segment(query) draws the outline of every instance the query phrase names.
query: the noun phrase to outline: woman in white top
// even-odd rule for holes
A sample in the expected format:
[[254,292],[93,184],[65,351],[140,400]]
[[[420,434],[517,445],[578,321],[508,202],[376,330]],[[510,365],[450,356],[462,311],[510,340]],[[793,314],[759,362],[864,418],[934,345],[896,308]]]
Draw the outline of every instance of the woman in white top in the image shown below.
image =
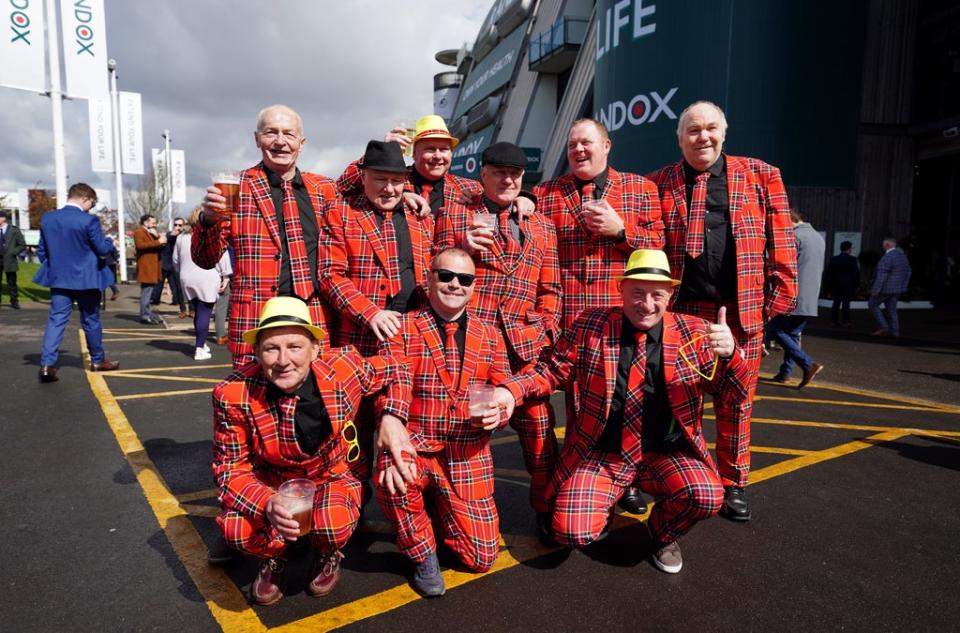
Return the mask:
[[[196,334],[195,360],[206,360],[212,357],[206,342],[212,310],[219,294],[224,290],[233,271],[226,251],[214,269],[207,270],[196,265],[191,258],[191,232],[178,236],[173,255],[173,264],[179,272],[182,290],[194,313],[194,323]],[[192,213],[188,221],[191,231],[199,221],[201,209],[197,208]]]

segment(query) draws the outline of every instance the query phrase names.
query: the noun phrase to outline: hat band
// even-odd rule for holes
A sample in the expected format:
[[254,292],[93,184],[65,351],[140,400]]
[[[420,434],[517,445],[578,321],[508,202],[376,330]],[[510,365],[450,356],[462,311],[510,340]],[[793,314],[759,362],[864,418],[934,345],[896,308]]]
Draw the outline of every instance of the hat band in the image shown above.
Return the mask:
[[314,327],[314,325],[308,321],[295,316],[281,315],[277,315],[266,318],[260,321],[258,329],[262,328],[272,323],[279,322],[279,321],[290,322],[307,326]]
[[420,138],[424,136],[431,135],[435,135],[439,134],[447,137],[451,137],[450,133],[446,130],[438,129],[431,129],[422,131],[416,134],[415,138]]
[[623,275],[625,277],[636,274],[650,274],[661,275],[670,278],[670,272],[667,270],[651,267],[636,267],[625,271]]

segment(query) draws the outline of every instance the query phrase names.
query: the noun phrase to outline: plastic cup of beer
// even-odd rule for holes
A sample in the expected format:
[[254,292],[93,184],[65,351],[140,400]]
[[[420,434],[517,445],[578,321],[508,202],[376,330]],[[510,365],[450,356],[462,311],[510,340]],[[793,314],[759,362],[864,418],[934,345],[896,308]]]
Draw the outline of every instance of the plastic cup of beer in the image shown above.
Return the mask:
[[474,225],[483,225],[484,228],[492,232],[496,230],[497,216],[488,212],[478,211],[474,213],[473,220]]
[[412,157],[413,149],[413,141],[415,137],[415,127],[404,121],[401,121],[396,124],[395,128],[402,128],[405,130],[404,135],[411,141],[407,146],[403,148],[403,155],[406,157]]
[[310,479],[293,479],[284,482],[278,489],[280,503],[288,510],[299,525],[299,531],[298,536],[306,536],[312,530],[312,517],[316,484]]
[[469,387],[469,413],[472,425],[482,426],[482,420],[488,413],[492,404],[494,403],[494,394],[495,386],[488,384],[471,384]]
[[241,172],[237,170],[223,170],[210,173],[214,185],[220,190],[222,196],[226,198],[226,207],[221,213],[222,216],[230,216],[237,210],[239,199],[239,193]]

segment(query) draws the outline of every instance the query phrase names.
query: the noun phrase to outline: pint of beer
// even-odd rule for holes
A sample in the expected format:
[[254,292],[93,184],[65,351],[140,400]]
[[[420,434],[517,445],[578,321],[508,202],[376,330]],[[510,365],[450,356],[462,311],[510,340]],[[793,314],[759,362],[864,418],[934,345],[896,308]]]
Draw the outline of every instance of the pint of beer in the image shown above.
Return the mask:
[[228,218],[237,210],[239,199],[240,171],[232,170],[224,170],[211,173],[211,177],[214,184],[220,191],[222,196],[226,198],[226,207],[220,214]]
[[312,519],[314,499],[316,488],[314,482],[308,479],[294,479],[284,482],[278,489],[281,503],[293,516],[300,526],[298,536],[304,536],[310,533],[312,526]]
[[471,424],[475,426],[482,426],[484,416],[488,414],[491,406],[494,402],[494,386],[487,384],[471,384],[469,387],[469,412]]

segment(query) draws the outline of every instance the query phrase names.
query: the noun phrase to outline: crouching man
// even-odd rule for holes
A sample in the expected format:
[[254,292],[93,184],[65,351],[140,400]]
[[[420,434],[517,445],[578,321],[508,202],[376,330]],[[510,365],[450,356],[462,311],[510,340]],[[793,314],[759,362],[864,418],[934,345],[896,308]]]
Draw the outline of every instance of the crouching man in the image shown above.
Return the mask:
[[[486,572],[493,566],[499,552],[499,519],[494,499],[494,472],[489,444],[490,432],[505,425],[509,419],[488,393],[484,406],[472,392],[482,385],[497,385],[511,377],[504,343],[497,329],[481,320],[467,306],[474,291],[475,267],[469,255],[458,248],[447,248],[433,258],[428,285],[428,306],[402,317],[400,335],[384,342],[383,348],[409,367],[413,385],[409,416],[405,429],[396,418],[384,417],[378,428],[377,497],[384,514],[396,526],[398,547],[415,565],[412,586],[425,597],[442,596],[446,587],[437,562],[437,539],[442,540],[471,571]],[[424,496],[432,498],[431,511],[426,510]]]
[[324,332],[311,323],[309,307],[296,297],[276,297],[266,302],[257,327],[243,332],[242,339],[254,348],[256,360],[241,367],[214,388],[214,451],[213,468],[223,512],[216,520],[228,545],[263,561],[250,590],[252,602],[265,606],[281,600],[285,586],[285,557],[290,544],[304,531],[278,495],[279,485],[291,479],[308,479],[316,485],[308,537],[315,555],[306,591],[313,596],[329,595],[340,578],[341,551],[357,525],[361,503],[361,484],[347,464],[362,459],[354,423],[357,408],[363,396],[384,392],[381,404],[384,417],[401,424],[405,420],[410,386],[409,371],[390,357],[363,358],[352,346],[319,353]]
[[565,441],[547,495],[552,501],[552,525],[555,541],[580,548],[606,535],[616,503],[626,486],[635,485],[660,499],[649,516],[648,526],[653,543],[653,563],[663,572],[678,573],[683,565],[678,540],[697,523],[719,512],[725,491],[703,438],[701,425],[704,393],[711,392],[736,403],[747,397],[749,369],[725,321],[725,308],[720,308],[716,324],[665,310],[677,281],[671,278],[666,255],[658,250],[635,250],[629,258],[620,281],[622,306],[585,310],[531,373],[516,377],[504,384],[518,402],[576,384],[581,395],[578,416],[568,424]]

